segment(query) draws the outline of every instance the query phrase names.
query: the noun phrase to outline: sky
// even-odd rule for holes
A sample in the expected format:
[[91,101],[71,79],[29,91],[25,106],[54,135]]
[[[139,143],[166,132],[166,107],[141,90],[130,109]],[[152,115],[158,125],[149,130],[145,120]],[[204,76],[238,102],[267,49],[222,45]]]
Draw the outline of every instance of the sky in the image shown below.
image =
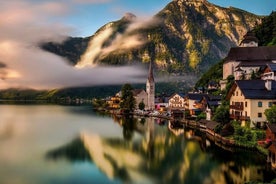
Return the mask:
[[[130,12],[134,14],[139,17],[145,17],[152,16],[157,13],[165,7],[172,0],[141,0],[137,1],[133,0],[82,0],[88,2],[92,2],[87,4],[80,4],[74,7],[74,12],[68,17],[66,17],[66,22],[74,26],[78,25],[73,33],[76,36],[90,36],[95,32],[103,25],[109,22],[120,19],[126,12]],[[258,15],[269,15],[273,10],[276,11],[276,0],[209,0],[210,3],[224,7],[228,7],[230,6],[242,9]]]
[[[10,0],[8,1],[0,1],[0,24],[1,28],[0,35],[0,89],[15,87],[42,89],[89,85],[110,84],[117,84],[139,82],[145,82],[146,78],[146,74],[143,68],[135,66],[105,68],[96,66],[87,66],[79,68],[70,66],[65,59],[50,53],[44,51],[37,47],[38,43],[48,41],[61,42],[68,36],[83,37],[93,35],[100,27],[109,22],[117,20],[123,17],[125,13],[130,12],[136,15],[142,21],[135,26],[144,26],[152,23],[151,17],[165,7],[171,0],[141,0],[137,1],[131,0]],[[274,10],[276,10],[276,0],[210,0],[210,2],[224,7],[232,6],[243,9],[259,15],[268,15]],[[125,47],[135,46],[142,43],[136,38],[129,38],[124,42],[121,41],[122,36],[118,34],[114,47],[104,52],[112,51],[118,45],[124,44]],[[97,46],[92,44],[92,48],[100,49]],[[100,43],[104,38],[97,38]],[[107,31],[106,36],[111,33]]]

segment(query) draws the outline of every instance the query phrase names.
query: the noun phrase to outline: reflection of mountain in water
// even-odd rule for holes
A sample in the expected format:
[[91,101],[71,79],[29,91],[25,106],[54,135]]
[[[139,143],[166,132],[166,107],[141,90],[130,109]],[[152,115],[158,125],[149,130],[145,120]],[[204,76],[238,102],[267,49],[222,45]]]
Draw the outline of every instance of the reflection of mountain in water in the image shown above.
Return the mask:
[[[97,135],[86,133],[82,133],[79,138],[73,141],[69,144],[55,150],[48,152],[47,157],[55,159],[66,158],[72,161],[88,160],[89,159],[104,173],[111,179],[117,178],[128,183],[243,183],[249,181],[263,181],[263,167],[241,162],[237,163],[228,155],[226,156],[227,160],[215,159],[220,155],[208,154],[203,152],[197,141],[190,141],[181,136],[176,136],[168,130],[167,126],[159,126],[154,123],[153,119],[147,119],[142,123],[135,119],[121,119],[117,121],[122,127],[125,139],[119,138],[103,138]],[[228,151],[222,154],[229,154]]]

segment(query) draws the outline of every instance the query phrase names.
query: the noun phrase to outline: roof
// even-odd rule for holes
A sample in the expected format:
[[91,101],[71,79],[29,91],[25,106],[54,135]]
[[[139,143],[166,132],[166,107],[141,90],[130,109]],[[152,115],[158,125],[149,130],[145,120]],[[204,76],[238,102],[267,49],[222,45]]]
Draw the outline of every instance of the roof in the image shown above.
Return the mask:
[[186,96],[182,93],[175,93],[171,95],[168,99],[168,100],[172,98],[176,95],[178,95],[183,98]]
[[203,119],[201,119],[200,122],[201,124],[205,124],[207,126],[205,127],[211,130],[214,130],[215,128],[219,123],[214,121],[207,120]]
[[267,81],[261,80],[237,80],[233,86],[231,88],[229,92],[231,95],[234,89],[235,91],[236,87],[239,87],[243,94],[246,99],[276,99],[276,81],[270,81],[272,82],[271,87],[272,85],[272,89],[271,90],[267,90],[265,87],[265,82]]
[[267,127],[272,131],[270,132],[276,133],[276,124],[267,124]]
[[136,96],[142,92],[144,91],[145,93],[145,90],[143,89],[133,89],[132,92],[134,96]]
[[274,63],[266,65],[271,69],[272,72],[276,72],[276,63]]
[[229,52],[226,58],[225,57],[225,62],[230,61],[261,61],[276,60],[276,46],[264,46],[260,47],[232,47]]
[[200,101],[203,97],[206,97],[208,100],[208,95],[207,94],[197,93],[189,93],[185,96],[189,99],[192,100]]
[[270,64],[273,62],[270,60],[268,61],[244,61],[240,63],[239,64],[237,67],[265,67],[265,66]]
[[242,39],[241,43],[250,43],[252,41],[259,43],[257,42],[259,41],[255,35],[255,33],[251,31],[249,31],[245,34],[247,35],[244,35],[243,40]]
[[220,101],[208,101],[207,103],[209,107],[218,106],[220,105]]

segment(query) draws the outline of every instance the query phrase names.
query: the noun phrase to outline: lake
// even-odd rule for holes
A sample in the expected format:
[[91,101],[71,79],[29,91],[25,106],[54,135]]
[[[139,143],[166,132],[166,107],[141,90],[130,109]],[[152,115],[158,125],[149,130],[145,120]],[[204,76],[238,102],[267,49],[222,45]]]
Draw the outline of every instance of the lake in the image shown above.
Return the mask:
[[217,183],[221,184],[226,183],[269,182],[276,178],[275,174],[266,163],[266,158],[254,152],[241,150],[227,151],[218,147],[211,142],[200,132],[192,129],[172,127],[170,122],[154,118],[127,118],[111,117],[93,112],[92,106],[29,105],[0,105],[0,183],[9,184],[86,183],[106,184],[111,183],[146,183],[188,183],[196,184],[200,183],[209,184]]

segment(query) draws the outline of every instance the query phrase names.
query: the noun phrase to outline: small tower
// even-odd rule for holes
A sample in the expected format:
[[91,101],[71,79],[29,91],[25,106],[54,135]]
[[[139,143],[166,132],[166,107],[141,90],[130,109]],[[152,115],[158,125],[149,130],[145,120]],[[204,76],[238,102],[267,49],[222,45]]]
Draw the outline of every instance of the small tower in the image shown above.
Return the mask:
[[258,47],[258,42],[259,42],[256,36],[255,37],[255,33],[251,31],[249,31],[245,34],[247,35],[244,35],[243,39],[239,45],[241,47]]
[[150,62],[149,69],[148,77],[147,79],[146,86],[146,90],[148,98],[147,101],[148,99],[148,105],[147,109],[150,110],[154,110],[155,108],[155,84],[153,75],[153,71],[152,62]]

